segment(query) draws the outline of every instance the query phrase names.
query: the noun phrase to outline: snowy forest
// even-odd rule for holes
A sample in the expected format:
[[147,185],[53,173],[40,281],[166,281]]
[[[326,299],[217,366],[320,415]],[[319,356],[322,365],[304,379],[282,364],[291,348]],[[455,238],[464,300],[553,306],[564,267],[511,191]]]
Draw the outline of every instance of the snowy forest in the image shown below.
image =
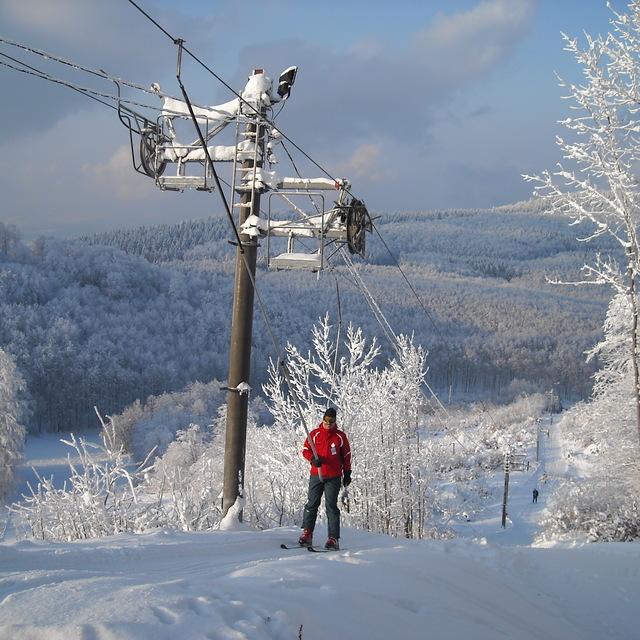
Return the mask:
[[[354,266],[362,285],[340,264],[319,275],[305,272],[267,270],[263,262],[256,280],[272,327],[279,341],[288,341],[302,349],[309,344],[313,324],[327,313],[332,325],[354,325],[381,342],[381,363],[393,351],[370,307],[370,295],[396,334],[411,335],[428,351],[428,384],[448,401],[484,399],[506,403],[522,393],[545,392],[554,386],[561,397],[573,400],[588,397],[597,362],[585,363],[584,352],[601,338],[609,291],[604,287],[569,287],[548,282],[579,278],[580,269],[595,253],[616,250],[603,240],[589,246],[579,243],[564,217],[551,214],[534,201],[498,210],[379,215],[365,258]],[[3,227],[0,346],[13,358],[25,379],[34,404],[30,431],[82,429],[96,425],[94,406],[106,414],[118,413],[135,400],[181,390],[191,383],[226,379],[233,281],[234,255],[228,223],[221,217],[150,228],[124,230],[71,240],[40,238],[28,246],[18,241],[19,230]],[[275,355],[262,315],[256,311],[251,386],[257,390],[266,380],[269,361]]]
[[[337,256],[322,274],[269,270],[261,261],[256,280],[266,313],[254,322],[251,410],[247,440],[247,468],[241,504],[246,522],[260,528],[299,524],[306,469],[300,459],[301,427],[296,408],[311,425],[330,402],[354,446],[356,469],[366,469],[349,494],[344,516],[350,526],[408,538],[449,537],[451,518],[471,519],[487,495],[484,477],[536,445],[542,416],[566,407],[562,436],[577,477],[555,484],[543,536],[586,536],[590,541],[631,540],[640,537],[636,498],[639,478],[640,394],[637,281],[640,259],[637,235],[637,142],[640,65],[640,5],[633,3],[631,16],[619,16],[613,34],[589,40],[584,52],[574,40],[566,43],[585,70],[585,87],[564,86],[577,105],[576,116],[565,122],[577,141],[558,140],[567,165],[529,178],[537,196],[529,202],[488,210],[374,214],[375,233],[368,243],[366,260],[351,265]],[[2,428],[16,444],[29,431],[81,432],[96,425],[102,429],[104,463],[98,463],[81,439],[69,441],[85,462],[65,491],[46,480],[12,511],[21,517],[23,535],[62,541],[166,526],[194,532],[225,525],[219,503],[225,412],[223,389],[226,378],[234,255],[227,221],[212,218],[65,240],[39,238],[26,245],[15,227],[0,227],[1,382]],[[282,380],[267,323],[283,349],[292,381]]]

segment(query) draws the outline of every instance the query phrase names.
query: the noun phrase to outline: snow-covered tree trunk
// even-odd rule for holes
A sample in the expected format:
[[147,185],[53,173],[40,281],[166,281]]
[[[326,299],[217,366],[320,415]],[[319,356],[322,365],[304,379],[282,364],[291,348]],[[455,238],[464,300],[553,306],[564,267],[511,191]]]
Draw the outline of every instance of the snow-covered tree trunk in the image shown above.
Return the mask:
[[16,469],[21,461],[26,432],[23,421],[27,418],[28,406],[26,396],[26,385],[11,356],[0,350],[0,498],[3,498],[14,485]]
[[[638,348],[638,302],[636,292],[636,278],[635,267],[637,260],[629,259],[629,290],[632,308],[631,337],[632,348],[631,346],[635,394],[636,412],[636,424],[638,432],[638,439],[640,443],[640,374],[638,358],[639,357]],[[629,253],[630,246],[627,250]]]

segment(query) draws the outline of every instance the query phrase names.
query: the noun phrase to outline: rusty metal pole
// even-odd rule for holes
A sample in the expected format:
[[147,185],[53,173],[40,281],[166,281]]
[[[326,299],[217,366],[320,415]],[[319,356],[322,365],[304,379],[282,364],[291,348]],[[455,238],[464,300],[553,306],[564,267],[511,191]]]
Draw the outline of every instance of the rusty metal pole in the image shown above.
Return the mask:
[[[236,387],[241,383],[249,384],[250,375],[254,296],[253,282],[255,277],[257,254],[257,240],[241,233],[240,238],[243,247],[238,246],[236,252],[235,278],[229,362],[225,451],[224,485],[222,507],[225,515],[243,491],[244,483],[247,418],[248,414],[249,393],[235,391]],[[245,130],[247,139],[254,139],[258,149],[255,159],[243,160],[242,169],[250,173],[254,167],[262,167],[264,147],[264,127],[261,123],[265,112],[263,108],[256,113],[255,123],[248,123]],[[251,187],[241,193],[239,212],[239,227],[243,224],[250,215],[259,215],[260,205],[260,195],[252,179]]]

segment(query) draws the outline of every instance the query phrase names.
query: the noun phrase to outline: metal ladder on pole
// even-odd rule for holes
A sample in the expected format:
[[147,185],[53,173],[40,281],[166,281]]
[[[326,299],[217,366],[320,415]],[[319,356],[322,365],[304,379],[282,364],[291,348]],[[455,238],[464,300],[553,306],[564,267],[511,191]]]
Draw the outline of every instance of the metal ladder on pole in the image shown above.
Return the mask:
[[241,123],[241,117],[236,120],[235,150],[232,177],[232,211],[239,210],[238,218],[242,223],[246,218],[249,212],[253,211],[256,195],[264,189],[258,172],[261,149],[259,138],[261,129],[257,117],[254,125],[247,123]]

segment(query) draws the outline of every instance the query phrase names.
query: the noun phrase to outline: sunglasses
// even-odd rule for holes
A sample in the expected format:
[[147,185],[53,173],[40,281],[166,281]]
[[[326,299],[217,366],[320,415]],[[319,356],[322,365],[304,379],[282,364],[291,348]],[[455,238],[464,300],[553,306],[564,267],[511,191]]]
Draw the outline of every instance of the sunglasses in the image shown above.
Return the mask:
[[328,423],[333,423],[337,420],[335,418],[329,417],[324,417],[323,420]]

